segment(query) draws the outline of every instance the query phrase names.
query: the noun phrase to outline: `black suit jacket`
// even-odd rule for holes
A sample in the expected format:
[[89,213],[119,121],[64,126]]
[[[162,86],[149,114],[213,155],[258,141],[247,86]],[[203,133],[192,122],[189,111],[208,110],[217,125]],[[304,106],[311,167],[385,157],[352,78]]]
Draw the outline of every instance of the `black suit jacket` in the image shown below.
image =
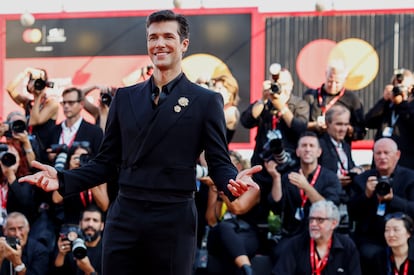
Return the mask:
[[205,155],[209,168],[209,174],[219,189],[224,191],[233,200],[234,198],[226,187],[230,178],[236,178],[237,171],[229,159],[225,133],[226,129],[223,108],[223,101],[221,95],[196,85],[183,76],[168,96],[157,108],[153,109],[151,98],[151,79],[130,87],[120,88],[117,92],[111,104],[103,143],[97,156],[90,164],[73,171],[66,171],[59,175],[61,182],[61,190],[65,194],[76,192],[107,181],[115,172],[119,172],[118,179],[120,192],[123,188],[152,191],[156,192],[160,191],[186,192],[196,190],[195,165],[200,153],[205,149]]
[[[321,156],[319,158],[318,162],[324,167],[336,173],[338,168],[339,156],[336,150],[335,146],[332,142],[329,135],[325,132],[319,139],[322,152]],[[351,149],[350,145],[346,142],[342,142],[343,149],[347,157],[348,163],[348,170],[349,170],[356,166],[352,158]]]
[[[103,139],[103,132],[101,128],[88,122],[83,119],[77,132],[74,141],[89,141],[91,150],[93,155],[97,154],[98,151]],[[51,136],[50,143],[48,147],[49,149],[51,144],[59,144],[59,140],[62,133],[62,127],[61,125],[63,122],[57,125],[56,125],[54,130],[52,131]]]

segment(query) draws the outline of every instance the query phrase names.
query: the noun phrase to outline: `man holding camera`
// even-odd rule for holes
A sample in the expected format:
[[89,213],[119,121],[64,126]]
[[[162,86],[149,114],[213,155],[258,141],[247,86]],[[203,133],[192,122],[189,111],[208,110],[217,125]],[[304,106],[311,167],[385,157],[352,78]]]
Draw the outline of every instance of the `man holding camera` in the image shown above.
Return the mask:
[[92,275],[101,274],[101,268],[102,248],[101,235],[104,228],[103,213],[99,208],[93,205],[89,205],[82,214],[79,223],[80,234],[72,240],[69,235],[78,232],[62,232],[57,244],[58,253],[55,259],[55,267],[58,274],[83,274]]
[[408,100],[414,82],[412,73],[408,70],[403,70],[401,71],[397,71],[392,80],[390,85],[386,85],[384,92],[384,96],[366,113],[365,118],[366,126],[371,129],[375,129],[376,133],[374,139],[377,140],[383,137],[388,137],[393,139],[398,145],[401,151],[401,155],[398,164],[409,168],[414,169],[414,148],[411,143],[414,139],[414,109],[413,102]]
[[[25,114],[28,119],[27,123],[30,129],[29,133],[35,137],[42,150],[41,154],[36,157],[42,161],[47,160],[46,149],[46,144],[50,136],[51,129],[55,126],[59,108],[58,101],[53,97],[47,95],[48,88],[53,88],[54,84],[53,82],[49,81],[47,72],[45,69],[28,67],[22,72],[17,75],[13,80],[9,82],[6,88],[7,91],[14,102],[25,110]],[[26,81],[26,90],[30,95],[18,91],[19,84],[24,81]]]
[[373,151],[375,166],[376,167],[359,175],[355,176],[353,185],[354,193],[349,202],[348,209],[351,218],[356,221],[355,237],[355,241],[360,250],[362,266],[368,273],[372,258],[377,252],[385,248],[386,246],[383,234],[384,226],[384,218],[386,214],[399,211],[402,211],[413,217],[414,215],[414,172],[410,169],[397,165],[401,153],[398,149],[397,144],[390,138],[381,138],[375,142]]
[[18,212],[13,212],[8,215],[3,229],[4,237],[0,237],[0,274],[15,274],[19,275],[42,274],[47,274],[49,266],[49,256],[47,250],[43,245],[43,244],[29,237],[29,223],[25,216]]

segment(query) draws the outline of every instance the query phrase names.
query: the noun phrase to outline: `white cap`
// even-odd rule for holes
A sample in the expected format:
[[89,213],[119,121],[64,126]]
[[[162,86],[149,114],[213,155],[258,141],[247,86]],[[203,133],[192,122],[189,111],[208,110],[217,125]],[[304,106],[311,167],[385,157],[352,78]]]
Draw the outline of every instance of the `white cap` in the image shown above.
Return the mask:
[[269,70],[270,74],[274,75],[278,75],[280,73],[281,69],[281,65],[278,63],[274,63],[269,66]]

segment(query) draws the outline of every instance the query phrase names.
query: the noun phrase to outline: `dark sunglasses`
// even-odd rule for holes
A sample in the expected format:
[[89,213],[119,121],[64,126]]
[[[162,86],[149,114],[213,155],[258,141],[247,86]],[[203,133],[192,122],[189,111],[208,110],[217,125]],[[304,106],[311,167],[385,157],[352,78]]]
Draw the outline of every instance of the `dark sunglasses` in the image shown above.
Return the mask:
[[407,219],[407,215],[405,213],[401,212],[393,212],[395,213],[390,213],[385,216],[384,218],[385,222],[386,222],[392,219],[403,220]]

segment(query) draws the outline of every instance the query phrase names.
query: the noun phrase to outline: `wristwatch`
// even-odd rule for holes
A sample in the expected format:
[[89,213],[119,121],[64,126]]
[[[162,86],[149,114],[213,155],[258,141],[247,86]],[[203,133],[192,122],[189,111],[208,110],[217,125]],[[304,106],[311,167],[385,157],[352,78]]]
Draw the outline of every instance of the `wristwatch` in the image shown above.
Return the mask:
[[14,267],[14,269],[16,272],[20,272],[23,271],[26,267],[24,263],[22,263]]

